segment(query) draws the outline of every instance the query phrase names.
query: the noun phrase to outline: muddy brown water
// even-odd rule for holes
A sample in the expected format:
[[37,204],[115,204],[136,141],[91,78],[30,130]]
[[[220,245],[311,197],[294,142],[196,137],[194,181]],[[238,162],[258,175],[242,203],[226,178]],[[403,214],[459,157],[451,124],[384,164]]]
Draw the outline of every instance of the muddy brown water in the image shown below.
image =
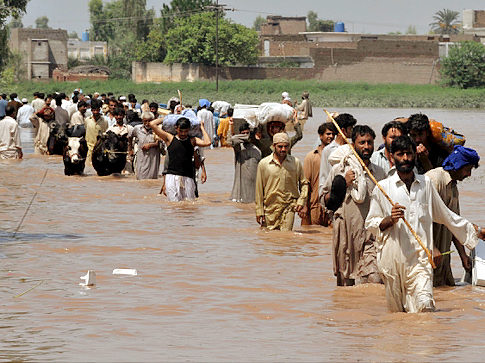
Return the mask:
[[[383,285],[366,285],[338,289],[332,271],[330,229],[314,226],[302,228],[298,219],[293,232],[262,232],[255,223],[254,206],[228,202],[233,177],[233,151],[227,148],[207,151],[208,182],[200,187],[201,198],[194,203],[171,204],[157,194],[161,181],[137,181],[132,177],[117,176],[97,177],[92,167],[87,167],[85,177],[64,177],[61,157],[33,155],[31,130],[22,129],[25,160],[0,163],[0,301],[0,360],[61,361],[323,361],[331,360],[368,361],[482,360],[485,353],[485,288],[467,286],[434,289],[438,312],[428,314],[389,313],[386,308]],[[468,137],[467,145],[485,156],[485,112],[478,111],[424,110],[428,115],[464,133]],[[460,184],[462,214],[475,223],[485,225],[485,209],[481,199],[484,189],[484,171],[483,167],[473,171],[473,176]],[[346,109],[362,123],[371,125],[379,136],[382,124],[397,116],[406,116],[419,110],[397,109]],[[303,140],[295,146],[293,154],[302,159],[317,141],[316,129],[324,119],[320,108],[306,126]],[[88,268],[97,271],[97,285],[90,289],[78,285]],[[112,276],[114,268],[136,268],[139,276]],[[455,252],[452,259],[456,279],[462,276],[461,265]],[[35,192],[36,196],[16,236],[12,237]],[[39,185],[47,169],[45,182]]]

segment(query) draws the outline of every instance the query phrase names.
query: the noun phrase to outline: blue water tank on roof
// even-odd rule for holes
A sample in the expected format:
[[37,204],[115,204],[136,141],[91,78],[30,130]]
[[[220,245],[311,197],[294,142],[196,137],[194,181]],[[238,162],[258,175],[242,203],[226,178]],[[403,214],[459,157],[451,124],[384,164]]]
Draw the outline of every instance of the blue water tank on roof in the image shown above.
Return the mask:
[[343,22],[336,22],[334,25],[334,32],[345,32],[345,26]]
[[83,32],[82,31],[82,35],[81,39],[84,43],[85,42],[89,41],[89,32],[87,31]]

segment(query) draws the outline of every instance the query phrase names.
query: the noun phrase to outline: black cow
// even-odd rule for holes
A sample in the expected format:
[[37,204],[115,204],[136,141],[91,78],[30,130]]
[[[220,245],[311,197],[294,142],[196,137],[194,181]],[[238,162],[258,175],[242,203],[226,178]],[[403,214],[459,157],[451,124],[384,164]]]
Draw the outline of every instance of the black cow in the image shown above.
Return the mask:
[[92,155],[92,164],[94,168],[99,176],[104,176],[116,173],[120,173],[125,168],[128,145],[128,139],[126,134],[121,136],[118,135],[111,131],[109,131],[102,135],[98,136],[97,141],[94,147]]
[[47,144],[48,151],[50,155],[63,155],[63,151],[67,143],[66,127],[63,125],[61,125],[56,121],[53,120],[49,122],[50,132]]

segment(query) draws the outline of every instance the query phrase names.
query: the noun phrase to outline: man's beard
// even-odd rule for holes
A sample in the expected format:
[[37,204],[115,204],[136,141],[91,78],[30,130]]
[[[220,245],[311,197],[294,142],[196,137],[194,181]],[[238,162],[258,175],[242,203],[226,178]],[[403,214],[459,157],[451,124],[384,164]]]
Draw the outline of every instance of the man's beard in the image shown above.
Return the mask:
[[364,161],[370,160],[371,156],[372,156],[372,152],[370,152],[367,154],[363,154],[362,151],[358,150],[356,150],[356,151],[360,158]]
[[387,143],[384,143],[384,147],[387,152],[390,153],[390,150],[391,144],[388,145]]
[[412,171],[415,165],[415,163],[414,161],[408,162],[399,162],[395,160],[395,165],[398,172],[404,173],[408,173]]

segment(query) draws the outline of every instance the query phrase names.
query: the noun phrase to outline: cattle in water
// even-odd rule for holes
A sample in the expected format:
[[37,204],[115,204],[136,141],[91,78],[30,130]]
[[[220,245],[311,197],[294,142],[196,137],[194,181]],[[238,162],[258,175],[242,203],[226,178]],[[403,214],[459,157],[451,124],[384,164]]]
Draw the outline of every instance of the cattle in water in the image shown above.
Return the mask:
[[50,155],[63,155],[63,151],[67,143],[66,127],[64,125],[60,125],[57,121],[53,120],[49,122],[50,134],[47,143],[47,148]]
[[85,165],[88,149],[87,143],[84,137],[68,137],[68,142],[64,149],[63,157],[64,165],[64,171],[65,175],[82,175],[84,171]]
[[66,129],[67,143],[64,148],[63,153],[64,171],[65,175],[82,175],[84,171],[87,154],[88,150],[87,143],[85,139],[85,129],[84,125],[76,125]]
[[102,135],[99,135],[92,153],[92,164],[94,168],[99,176],[104,176],[116,173],[121,173],[126,164],[126,160],[128,147],[128,139],[126,134],[121,136],[111,131],[109,131]]

